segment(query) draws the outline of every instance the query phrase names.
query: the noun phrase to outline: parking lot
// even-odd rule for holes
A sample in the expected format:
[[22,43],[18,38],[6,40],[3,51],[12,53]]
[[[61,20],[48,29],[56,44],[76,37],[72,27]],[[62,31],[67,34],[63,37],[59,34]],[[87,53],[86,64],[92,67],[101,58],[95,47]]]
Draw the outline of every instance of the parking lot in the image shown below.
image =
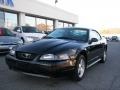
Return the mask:
[[108,45],[108,55],[107,59],[108,59],[106,63],[105,64],[101,64],[99,63],[88,69],[83,80],[79,82],[76,82],[71,79],[66,77],[56,78],[48,78],[36,77],[24,75],[23,74],[12,71],[10,71],[5,63],[5,57],[4,55],[0,56],[0,90],[67,90],[65,89],[72,90],[120,90],[120,51],[120,42],[110,42]]

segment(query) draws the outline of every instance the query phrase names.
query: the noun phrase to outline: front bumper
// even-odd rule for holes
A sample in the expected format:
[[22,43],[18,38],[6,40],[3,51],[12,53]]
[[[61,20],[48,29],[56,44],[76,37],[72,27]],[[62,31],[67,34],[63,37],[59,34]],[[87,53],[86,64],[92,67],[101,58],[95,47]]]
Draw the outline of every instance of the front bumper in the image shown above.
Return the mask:
[[63,73],[67,71],[73,70],[74,69],[75,61],[76,60],[66,60],[62,61],[62,60],[58,62],[37,62],[33,60],[34,61],[26,61],[20,60],[12,56],[8,55],[6,57],[6,62],[9,67],[9,69],[11,69],[17,71],[29,73],[42,75],[49,76],[58,76]]
[[0,54],[3,53],[8,53],[12,47],[15,47],[17,45],[0,45]]

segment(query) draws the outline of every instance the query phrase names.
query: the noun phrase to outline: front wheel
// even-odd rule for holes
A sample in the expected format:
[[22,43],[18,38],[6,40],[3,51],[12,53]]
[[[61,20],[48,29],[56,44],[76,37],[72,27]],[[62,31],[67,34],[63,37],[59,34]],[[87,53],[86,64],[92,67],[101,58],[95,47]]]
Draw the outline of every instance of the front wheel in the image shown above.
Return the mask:
[[25,41],[22,37],[21,39],[23,42],[24,44],[25,42]]
[[102,59],[101,57],[100,63],[105,63],[107,59],[107,51],[104,51],[103,54]]
[[75,76],[73,76],[76,81],[80,81],[83,77],[85,72],[86,67],[85,58],[82,54],[77,61],[76,62],[76,63],[73,75]]

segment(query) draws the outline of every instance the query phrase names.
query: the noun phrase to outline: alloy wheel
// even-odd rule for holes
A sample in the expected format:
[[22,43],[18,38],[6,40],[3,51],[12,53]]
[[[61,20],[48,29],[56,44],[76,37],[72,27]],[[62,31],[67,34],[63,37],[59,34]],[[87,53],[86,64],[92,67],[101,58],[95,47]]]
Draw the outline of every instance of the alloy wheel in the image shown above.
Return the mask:
[[79,78],[82,78],[83,74],[84,76],[85,68],[85,62],[83,58],[81,58],[79,63],[78,66],[78,74]]

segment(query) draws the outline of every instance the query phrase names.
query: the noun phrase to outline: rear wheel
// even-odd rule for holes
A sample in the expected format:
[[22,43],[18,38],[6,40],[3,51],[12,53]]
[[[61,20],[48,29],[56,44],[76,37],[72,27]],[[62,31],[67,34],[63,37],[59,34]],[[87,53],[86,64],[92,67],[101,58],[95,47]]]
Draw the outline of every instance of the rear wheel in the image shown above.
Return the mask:
[[76,63],[76,65],[74,71],[73,76],[76,81],[80,81],[83,77],[85,72],[86,66],[85,62],[85,58],[82,54],[78,59]]
[[100,61],[100,63],[105,63],[107,59],[107,53],[106,49],[103,53],[103,55]]

